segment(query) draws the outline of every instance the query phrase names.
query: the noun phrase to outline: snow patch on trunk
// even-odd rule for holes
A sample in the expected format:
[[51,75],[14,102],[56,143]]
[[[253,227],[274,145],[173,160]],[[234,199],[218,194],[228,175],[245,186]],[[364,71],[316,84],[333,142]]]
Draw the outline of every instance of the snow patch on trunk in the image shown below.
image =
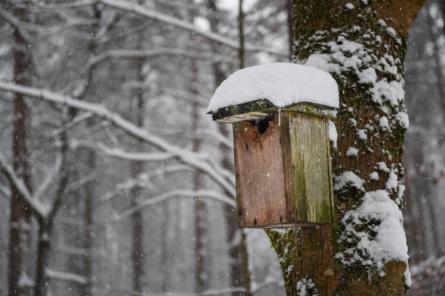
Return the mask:
[[[387,191],[383,190],[376,191],[368,192],[364,195],[363,201],[359,207],[346,213],[342,220],[345,230],[340,240],[347,241],[358,239],[358,242],[354,248],[348,249],[336,255],[344,264],[349,265],[359,261],[366,266],[375,263],[383,275],[384,264],[389,261],[394,260],[408,263],[408,249],[403,224],[402,212],[397,205],[389,196]],[[359,257],[354,249],[358,249],[369,255],[373,262],[369,262],[368,256]],[[369,231],[363,231],[363,226],[372,228],[375,235],[371,235]]]

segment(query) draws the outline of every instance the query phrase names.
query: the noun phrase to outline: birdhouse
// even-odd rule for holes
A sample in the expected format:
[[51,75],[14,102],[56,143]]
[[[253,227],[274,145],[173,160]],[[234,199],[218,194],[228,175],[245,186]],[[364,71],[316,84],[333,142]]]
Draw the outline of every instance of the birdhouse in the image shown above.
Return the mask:
[[233,134],[235,166],[237,209],[239,226],[260,228],[331,223],[335,217],[335,206],[333,193],[329,135],[329,119],[335,115],[335,110],[338,106],[338,87],[334,79],[327,73],[314,68],[295,64],[275,63],[246,68],[236,72],[223,82],[216,91],[210,102],[208,110],[214,120],[233,125]]

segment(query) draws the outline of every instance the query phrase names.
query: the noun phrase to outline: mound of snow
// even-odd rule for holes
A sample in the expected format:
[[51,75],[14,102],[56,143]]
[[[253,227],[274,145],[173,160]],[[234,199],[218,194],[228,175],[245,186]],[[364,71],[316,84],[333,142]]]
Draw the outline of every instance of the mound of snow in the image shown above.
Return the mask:
[[221,108],[253,101],[260,99],[267,99],[277,107],[283,107],[302,102],[312,103],[326,106],[334,108],[338,108],[339,104],[339,93],[337,84],[330,74],[316,68],[292,63],[273,63],[269,64],[259,65],[242,69],[235,72],[222,82],[215,92],[210,101],[207,112],[214,112]]

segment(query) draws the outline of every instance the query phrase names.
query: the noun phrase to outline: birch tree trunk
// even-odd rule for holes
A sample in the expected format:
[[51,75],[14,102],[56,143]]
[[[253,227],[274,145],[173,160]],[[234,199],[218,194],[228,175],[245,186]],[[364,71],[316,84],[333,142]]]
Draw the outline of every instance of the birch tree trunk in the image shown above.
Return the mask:
[[401,182],[404,170],[402,160],[404,134],[408,124],[404,101],[403,63],[406,47],[406,40],[410,26],[423,1],[419,0],[397,1],[325,1],[321,0],[301,1],[294,0],[292,5],[293,33],[293,61],[308,64],[331,72],[339,84],[341,105],[336,120],[338,139],[332,151],[337,212],[337,223],[333,225],[302,227],[280,232],[268,232],[280,258],[288,295],[349,295],[405,295],[409,276],[407,272],[407,251],[400,210],[404,187]]

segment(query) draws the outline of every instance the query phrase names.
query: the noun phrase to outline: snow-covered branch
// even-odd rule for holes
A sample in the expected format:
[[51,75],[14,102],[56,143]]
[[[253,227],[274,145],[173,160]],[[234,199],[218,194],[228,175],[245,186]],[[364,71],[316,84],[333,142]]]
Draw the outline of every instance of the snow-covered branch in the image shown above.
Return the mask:
[[99,200],[103,202],[109,201],[119,194],[119,193],[128,191],[136,187],[153,188],[152,184],[151,179],[155,177],[159,177],[174,173],[188,171],[192,171],[189,166],[181,165],[172,165],[174,166],[163,167],[149,172],[151,173],[145,173],[145,172],[134,178],[129,179],[116,185],[114,191],[104,194]]
[[22,200],[33,212],[37,217],[42,218],[47,218],[51,208],[35,199],[29,191],[27,187],[24,183],[16,174],[12,168],[6,162],[3,156],[0,153],[0,170],[5,176],[12,185],[20,192],[19,196]]
[[200,55],[186,50],[178,49],[164,48],[153,50],[121,50],[115,49],[106,51],[103,53],[90,59],[87,67],[91,68],[96,66],[96,65],[109,59],[131,59],[150,58],[154,58],[162,56],[179,56],[184,57],[195,58]]
[[46,268],[45,270],[46,274],[50,279],[54,279],[73,282],[80,284],[86,284],[87,280],[82,276],[73,273],[58,271],[52,269]]
[[24,30],[21,21],[11,14],[7,13],[6,10],[2,9],[0,9],[0,18],[4,19],[6,21],[10,24],[15,28],[16,28],[22,37],[29,42],[31,39],[30,35]]
[[56,160],[54,165],[49,171],[44,179],[38,187],[36,191],[34,193],[33,199],[38,200],[40,200],[40,198],[44,192],[46,192],[48,188],[51,184],[56,178],[59,173],[60,173],[62,164],[62,159],[59,154],[56,158]]
[[[239,49],[239,42],[222,35],[209,31],[204,30],[199,28],[193,24],[159,12],[148,9],[143,6],[133,2],[118,0],[97,0],[100,2],[110,7],[137,14],[150,19],[161,22],[161,23],[176,27],[200,36],[214,42],[220,43],[233,49]],[[245,46],[246,51],[263,52],[278,56],[287,57],[287,54],[273,51],[267,48],[249,45]]]
[[235,192],[233,184],[225,176],[218,173],[208,161],[202,158],[201,154],[188,151],[181,147],[175,146],[169,143],[163,139],[155,135],[151,134],[146,130],[137,126],[131,122],[125,119],[118,114],[109,110],[102,105],[90,103],[74,99],[68,96],[41,89],[23,86],[12,83],[0,81],[0,90],[23,94],[29,97],[57,104],[61,104],[87,112],[89,112],[99,117],[102,117],[121,129],[129,135],[142,141],[162,151],[171,155],[176,159],[181,162],[197,169],[207,175],[233,197],[235,196]]
[[146,207],[151,206],[158,203],[163,202],[171,198],[181,198],[179,197],[188,198],[199,198],[210,199],[221,202],[228,205],[235,207],[236,205],[234,200],[218,192],[212,191],[202,190],[198,191],[186,190],[172,190],[141,202],[136,206],[128,209],[121,213],[116,215],[113,220],[121,220],[130,216],[134,213],[141,210]]
[[7,12],[3,9],[0,9],[0,18],[5,20],[19,31],[23,38],[29,42],[32,40],[31,36],[28,32],[38,33],[44,35],[56,34],[68,28],[76,26],[84,26],[94,24],[90,20],[82,19],[65,18],[65,21],[63,25],[55,26],[48,26],[48,27],[37,25],[39,24],[25,22],[20,20],[13,15]]
[[75,8],[93,5],[93,4],[97,2],[96,0],[79,0],[75,1],[71,1],[66,3],[50,4],[45,4],[35,3],[36,6],[45,9],[60,9]]
[[137,161],[163,161],[171,159],[173,155],[166,153],[157,153],[135,152],[129,152],[119,148],[110,148],[100,143],[94,145],[103,152],[107,156],[118,158],[126,160]]
[[88,113],[84,113],[76,117],[72,120],[68,122],[59,128],[53,131],[50,135],[53,137],[60,135],[63,132],[67,130],[72,128],[78,124],[92,117],[92,114],[87,112]]

